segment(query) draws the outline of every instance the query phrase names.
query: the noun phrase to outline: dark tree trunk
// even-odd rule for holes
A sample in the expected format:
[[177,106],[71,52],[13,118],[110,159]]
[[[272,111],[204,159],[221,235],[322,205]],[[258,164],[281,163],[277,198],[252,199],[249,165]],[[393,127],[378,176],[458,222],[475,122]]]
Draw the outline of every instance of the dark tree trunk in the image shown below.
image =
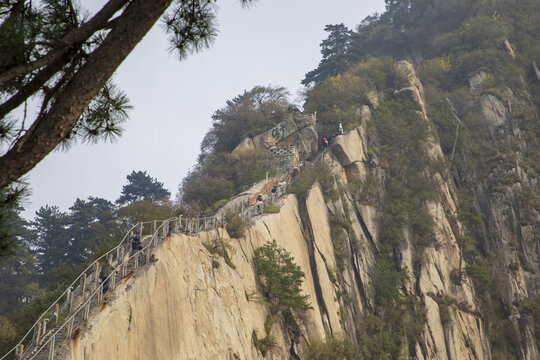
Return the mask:
[[57,146],[64,138],[68,136],[82,113],[118,67],[151,28],[170,5],[173,0],[134,0],[125,10],[115,23],[103,44],[89,56],[86,63],[76,74],[71,82],[63,90],[50,110],[35,122],[31,129],[4,155],[0,159],[0,190],[29,171]]

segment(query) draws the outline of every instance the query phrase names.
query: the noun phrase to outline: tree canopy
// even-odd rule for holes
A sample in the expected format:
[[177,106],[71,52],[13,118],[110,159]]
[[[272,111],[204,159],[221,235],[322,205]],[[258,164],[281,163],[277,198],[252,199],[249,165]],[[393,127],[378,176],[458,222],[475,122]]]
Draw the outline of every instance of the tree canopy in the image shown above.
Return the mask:
[[230,153],[243,139],[257,135],[282,121],[293,105],[289,103],[287,99],[288,93],[285,88],[277,86],[256,86],[250,90],[243,93],[226,102],[226,106],[215,111],[212,117],[213,121],[212,127],[205,136],[201,145],[201,153],[195,166],[183,180],[179,190],[180,197],[184,208],[191,211],[208,213],[216,209],[224,201],[240,191],[246,186],[263,179],[267,172],[272,174],[274,170],[267,156],[264,152],[252,150],[236,154]]
[[163,183],[159,182],[156,178],[152,178],[146,171],[132,171],[131,174],[127,175],[128,184],[124,185],[120,196],[116,201],[117,204],[123,205],[139,201],[146,200],[151,202],[169,197],[171,194],[168,190],[163,187]]
[[281,121],[287,109],[291,104],[287,101],[288,92],[284,87],[274,86],[255,86],[254,88],[241,94],[226,102],[226,106],[220,109],[216,110],[212,116],[213,121],[212,127],[205,136],[201,145],[202,155],[212,152],[230,152],[246,137],[250,137],[258,134],[270,128]]
[[329,33],[328,38],[322,41],[320,45],[321,49],[322,59],[317,68],[307,73],[305,77],[301,84],[308,85],[313,82],[318,84],[329,77],[334,76],[341,72],[345,71],[350,66],[361,60],[361,55],[350,50],[353,43],[353,32],[342,23],[337,25],[326,25],[324,30]]
[[310,295],[301,295],[301,286],[303,282],[304,274],[299,265],[295,264],[294,259],[289,252],[279,246],[275,240],[255,249],[253,259],[256,273],[259,277],[264,295],[269,302],[274,313],[280,310],[287,309],[305,311],[311,308],[308,300]]

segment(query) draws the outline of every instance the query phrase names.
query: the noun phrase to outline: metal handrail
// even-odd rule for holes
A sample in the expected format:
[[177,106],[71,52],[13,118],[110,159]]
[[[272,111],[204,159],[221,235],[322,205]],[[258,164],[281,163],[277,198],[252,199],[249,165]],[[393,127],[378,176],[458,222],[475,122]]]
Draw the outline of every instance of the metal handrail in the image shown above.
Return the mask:
[[[111,277],[115,277],[118,269],[123,268],[132,258],[139,257],[140,253],[152,247],[156,247],[156,241],[160,231],[163,231],[164,224],[169,224],[170,221],[178,220],[178,218],[172,218],[170,219],[161,221],[161,225],[154,230],[154,234],[152,234],[152,239],[140,250],[130,256],[116,266],[111,274],[101,283],[96,288],[88,297],[60,326],[58,326],[50,336],[48,340],[43,343],[28,360],[34,359],[48,345],[55,340],[57,334],[63,329],[71,324],[71,329],[67,329],[68,331],[67,337],[70,338],[73,328],[73,323],[75,318],[93,300],[95,295],[97,295],[102,298],[103,296],[103,288],[106,281],[111,279]],[[151,251],[147,251],[148,256]],[[135,268],[138,267],[136,262]],[[140,226],[138,224],[134,226]],[[126,233],[129,235],[130,232]],[[121,245],[120,243],[117,247]]]
[[[0,358],[0,360],[4,360],[9,354],[15,351],[22,344],[27,340],[30,334],[34,331],[49,312],[53,309],[56,304],[60,304],[63,298],[67,297],[69,292],[79,283],[82,277],[90,270],[90,274],[92,268],[96,266],[96,262],[97,263],[101,261],[119,248],[124,245],[131,231],[132,231],[138,227],[144,226],[144,224],[152,222],[141,222],[143,223],[138,223],[131,228],[129,230],[117,246],[110,250],[106,253],[101,256],[89,265],[67,288],[52,304],[50,307],[45,310],[34,324],[18,343],[6,354]],[[33,341],[34,336],[32,336],[32,340],[26,345],[31,345]]]
[[[99,291],[101,297],[103,294],[103,284],[112,277],[116,275],[118,269],[124,267],[133,257],[138,257],[141,251],[157,246],[157,241],[160,231],[162,231],[164,239],[169,232],[171,223],[178,232],[196,233],[217,227],[218,225],[225,226],[223,217],[219,219],[215,216],[204,217],[200,218],[184,218],[180,217],[164,220],[160,220],[161,224],[157,226],[157,220],[137,223],[128,230],[118,245],[113,248],[92,262],[67,288],[38,319],[21,340],[10,351],[0,358],[0,360],[6,360],[7,356],[13,353],[21,358],[30,351],[35,351],[35,353],[28,360],[32,359],[38,354],[53,340],[52,348],[54,348],[54,340],[57,334],[79,314],[81,310],[90,303],[94,296]],[[88,297],[60,326],[56,325],[54,332],[46,335],[50,338],[41,345],[35,344],[40,347],[36,352],[34,347],[31,347],[36,339],[36,330],[44,319],[53,309],[56,305],[60,305],[62,299],[66,298],[62,305],[69,303],[69,297],[81,282],[85,274],[90,273],[91,275],[93,269],[98,270],[97,264],[106,259],[115,252],[118,263],[111,275],[92,292]],[[120,259],[121,250],[120,249],[126,245],[129,235],[134,231],[140,228],[141,238],[144,227],[149,224],[152,225],[153,229],[152,237],[148,244],[134,254],[125,259]],[[263,214],[265,206],[270,205],[287,193],[294,180],[284,186],[278,188],[278,192],[268,196],[261,209],[253,214],[253,210],[258,205],[251,205],[248,200],[247,206],[242,208],[241,214],[243,218],[249,218],[254,215]],[[318,156],[306,166],[311,166],[317,162],[330,148],[326,148]],[[17,350],[22,344],[23,346],[23,354],[17,354]],[[33,330],[35,332],[30,341],[25,345],[24,342],[28,340]],[[147,253],[147,264],[150,260],[150,250]],[[99,275],[96,270],[93,280],[95,281]],[[167,227],[167,233],[165,233],[165,224]],[[138,268],[137,264],[134,268]],[[25,350],[24,346],[28,346]]]
[[[159,232],[163,232],[163,239],[171,232],[171,224],[177,232],[188,230],[191,234],[217,227],[223,223],[217,217],[187,218],[180,217],[157,221],[158,220],[138,223],[129,229],[120,243],[97,259],[84,270],[77,278],[40,317],[19,343],[1,358],[0,360],[6,359],[8,355],[14,353],[21,358],[33,352],[31,356],[28,360],[35,358],[43,349],[53,341],[52,347],[54,347],[54,340],[59,332],[74,321],[75,316],[79,315],[82,310],[91,302],[99,291],[101,297],[103,294],[103,284],[113,276],[115,276],[119,269],[127,265],[131,259],[137,257],[135,268],[138,268],[138,257],[141,252],[157,245],[157,240],[159,236]],[[116,259],[118,263],[112,274],[108,277],[79,305],[61,325],[57,325],[52,333],[43,333],[42,336],[48,338],[43,344],[35,344],[36,336],[36,330],[39,326],[45,317],[56,305],[61,303],[63,298],[70,294],[88,271],[91,272],[98,267],[95,265],[115,253],[117,255]],[[126,259],[124,255],[120,258],[121,253],[120,249],[126,245],[128,237],[133,230],[141,229],[142,232],[146,224],[152,224],[153,230],[152,237],[148,243],[140,250],[130,256]],[[17,354],[17,349],[26,342],[33,330],[35,333],[24,349],[22,354]],[[146,257],[146,263],[150,262],[150,251],[148,251]],[[96,270],[93,281],[96,281],[99,275]],[[55,355],[50,354],[49,359]],[[70,329],[70,336],[73,329]],[[67,303],[65,300],[63,306]],[[160,222],[159,226],[156,225]]]

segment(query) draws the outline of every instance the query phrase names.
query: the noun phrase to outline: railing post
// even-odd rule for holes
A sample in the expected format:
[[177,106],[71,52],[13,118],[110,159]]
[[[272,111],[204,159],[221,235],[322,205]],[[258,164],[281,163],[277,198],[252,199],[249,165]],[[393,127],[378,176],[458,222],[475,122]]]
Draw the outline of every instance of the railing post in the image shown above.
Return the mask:
[[36,346],[39,346],[41,336],[42,332],[42,324],[40,321],[37,325],[36,332]]
[[123,246],[121,247],[120,248],[120,254],[118,263],[121,264],[124,262],[124,256],[125,250]]
[[151,253],[151,247],[149,247],[147,248],[146,257],[146,264],[150,263]]
[[82,276],[81,281],[81,294],[85,295],[84,294],[86,290],[87,282],[87,276],[85,272]]
[[141,238],[143,235],[143,222],[140,222],[140,226],[139,235]]
[[54,356],[55,338],[55,334],[50,341],[49,349],[48,360],[54,360]]
[[114,269],[111,276],[112,279],[110,280],[111,282],[111,291],[115,289],[116,283],[116,269]]
[[97,299],[97,303],[100,304],[102,300],[103,294],[103,284],[100,284],[99,288],[98,289],[97,295],[98,295]]
[[163,238],[166,238],[168,226],[168,221],[163,221],[162,226],[162,234]]
[[74,315],[68,325],[67,331],[67,335],[68,339],[71,339],[73,327],[75,319],[75,317]]
[[71,291],[69,295],[68,306],[68,314],[70,314],[72,310],[74,295],[72,291]]
[[99,278],[100,268],[101,267],[99,262],[96,262],[95,271],[94,282],[97,283],[99,282]]
[[138,254],[135,256],[134,269],[137,269],[138,268],[139,258],[139,254]]
[[153,233],[157,231],[157,222],[155,219],[153,222]]
[[56,303],[54,309],[54,324],[56,325],[58,324],[59,312],[59,305],[60,304]]
[[16,346],[15,354],[17,359],[22,359],[22,358],[24,351],[24,344],[20,344]]
[[89,300],[87,304],[85,305],[85,309],[83,315],[83,320],[88,320],[89,316],[90,309],[91,305],[91,301]]

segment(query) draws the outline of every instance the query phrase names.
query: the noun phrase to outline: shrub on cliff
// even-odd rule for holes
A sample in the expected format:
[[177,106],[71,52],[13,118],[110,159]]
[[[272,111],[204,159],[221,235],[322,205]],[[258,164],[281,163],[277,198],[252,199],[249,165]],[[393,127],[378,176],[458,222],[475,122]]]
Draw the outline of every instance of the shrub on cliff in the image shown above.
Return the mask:
[[228,233],[231,238],[239,238],[243,237],[247,228],[248,224],[242,217],[241,215],[235,215],[231,210],[224,215],[225,223],[225,227]]
[[347,338],[330,338],[323,341],[319,340],[311,340],[303,358],[307,360],[352,360],[361,358],[361,350],[356,346]]
[[272,313],[277,313],[281,310],[287,309],[305,311],[311,308],[308,300],[310,295],[301,295],[301,285],[303,281],[304,274],[300,267],[294,263],[294,258],[284,249],[277,245],[276,241],[274,240],[256,249],[254,253],[254,263],[256,272],[265,298],[270,305]]
[[265,178],[266,174],[275,175],[275,169],[265,153],[261,151],[247,150],[239,154],[217,153],[209,154],[199,159],[199,164],[184,179],[180,187],[183,201],[189,204],[197,204],[205,213],[211,213],[216,210],[220,204],[216,203],[229,198],[252,184]]
[[323,162],[318,162],[311,167],[305,168],[299,173],[290,190],[291,193],[293,193],[302,201],[306,199],[309,190],[315,182],[318,182],[321,186],[324,195],[327,196],[333,197],[335,192],[334,185],[334,179],[328,166]]

